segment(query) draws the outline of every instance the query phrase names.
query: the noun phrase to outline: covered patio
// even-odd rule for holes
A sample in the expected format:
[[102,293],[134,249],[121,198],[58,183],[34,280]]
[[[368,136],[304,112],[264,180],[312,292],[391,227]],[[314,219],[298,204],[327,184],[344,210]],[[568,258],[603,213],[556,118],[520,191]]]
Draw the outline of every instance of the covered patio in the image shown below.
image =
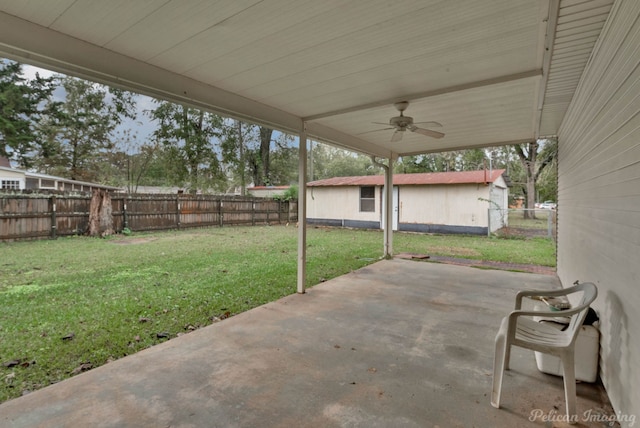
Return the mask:
[[[293,295],[236,316],[0,405],[0,426],[9,427],[111,426],[116,427],[293,427],[493,427],[562,426],[564,400],[562,378],[537,372],[532,352],[514,348],[511,372],[505,377],[503,407],[499,410],[489,406],[494,340],[501,318],[511,309],[514,293],[523,288],[553,288],[561,286],[555,277],[396,259],[380,262],[311,288],[305,295]],[[579,426],[598,427],[613,413],[600,386],[586,383],[577,385]],[[559,418],[551,425],[544,422]]]
[[[362,1],[272,0],[194,1],[0,0],[0,55],[10,58],[299,135],[299,188],[298,293],[305,292],[307,143],[310,138],[369,155],[386,165],[386,218],[391,218],[393,165],[400,156],[458,149],[530,142],[550,136],[558,138],[558,285],[567,286],[577,279],[597,284],[600,294],[594,305],[601,318],[600,376],[617,413],[640,416],[640,291],[640,193],[640,2],[633,0],[372,0]],[[454,267],[430,282],[408,261],[389,261],[365,270],[212,327],[0,407],[2,414],[42,417],[45,411],[107,421],[118,412],[149,414],[169,420],[177,414],[204,418],[223,401],[228,399],[220,426],[253,413],[242,406],[254,405],[256,418],[277,417],[271,409],[284,409],[279,418],[294,417],[301,425],[313,415],[332,415],[346,425],[368,415],[411,418],[420,409],[437,409],[420,423],[474,425],[468,415],[491,418],[477,426],[523,426],[532,407],[553,408],[553,383],[538,383],[531,401],[519,402],[515,391],[500,412],[491,409],[484,394],[490,379],[487,372],[493,327],[510,302],[503,288],[526,286],[536,277],[501,273],[507,280],[478,284],[490,273]],[[368,272],[371,286],[349,287],[331,316],[345,323],[335,324],[312,304],[313,299],[339,292],[337,284]],[[406,115],[418,122],[439,121],[444,138],[438,138],[391,124],[407,101]],[[170,381],[196,384],[184,398],[182,408],[153,395]],[[251,370],[223,374],[240,349],[251,349],[267,363]],[[387,315],[387,300],[405,305],[392,321],[398,330],[381,332],[378,319],[349,319],[350,313]],[[277,356],[296,335],[319,335],[284,359]],[[346,388],[314,390],[314,373],[321,373]],[[420,303],[413,289],[428,283],[440,297]],[[207,341],[209,348],[189,348],[192,338],[216,332],[228,333]],[[234,330],[249,334],[243,322],[265,336],[251,333],[255,345],[246,348]],[[139,361],[145,367],[138,372],[117,375],[109,370]],[[387,227],[382,254],[393,256],[393,233]],[[359,358],[370,345],[372,352],[355,367],[343,368],[345,358]],[[443,291],[442,284],[466,284],[472,293]],[[255,380],[252,401],[241,398],[250,380]],[[318,318],[328,320],[325,329],[306,331]],[[450,311],[454,302],[469,301],[474,303],[462,311]],[[396,409],[383,405],[390,396],[404,398]],[[353,393],[371,401],[350,408]],[[378,287],[395,290],[376,302]],[[402,372],[391,365],[391,355],[403,360]],[[520,377],[508,378],[505,391],[513,390]],[[440,348],[429,347],[429,339],[442,337]],[[296,367],[305,375],[291,377],[286,370]],[[464,412],[445,397],[463,400]],[[313,353],[325,337],[332,344]],[[402,376],[416,388],[401,389]],[[268,387],[280,375],[281,390]],[[532,368],[526,382],[540,381]],[[266,314],[284,317],[273,325]],[[301,313],[279,312],[290,305]],[[389,383],[369,384],[368,379],[383,379]],[[339,351],[341,358],[322,368]],[[203,373],[189,370],[210,364]],[[166,376],[173,371],[180,374],[175,381]],[[314,409],[317,394],[323,405]],[[58,394],[64,399],[45,403]]]

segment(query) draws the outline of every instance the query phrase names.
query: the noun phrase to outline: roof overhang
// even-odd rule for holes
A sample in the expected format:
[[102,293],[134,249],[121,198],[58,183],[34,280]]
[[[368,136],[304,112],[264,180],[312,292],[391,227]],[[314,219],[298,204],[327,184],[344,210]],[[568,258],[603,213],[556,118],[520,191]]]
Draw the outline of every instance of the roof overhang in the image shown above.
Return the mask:
[[[556,133],[613,0],[486,0],[458,1],[372,0],[365,2],[278,0],[181,1],[147,2],[84,0],[0,0],[0,54],[20,61],[293,133],[305,130],[309,137],[375,156],[392,158],[403,155],[519,143]],[[392,130],[373,132],[397,115],[393,102],[411,101],[406,114],[416,120],[442,122],[445,137],[437,140],[406,131],[401,142],[390,143]]]

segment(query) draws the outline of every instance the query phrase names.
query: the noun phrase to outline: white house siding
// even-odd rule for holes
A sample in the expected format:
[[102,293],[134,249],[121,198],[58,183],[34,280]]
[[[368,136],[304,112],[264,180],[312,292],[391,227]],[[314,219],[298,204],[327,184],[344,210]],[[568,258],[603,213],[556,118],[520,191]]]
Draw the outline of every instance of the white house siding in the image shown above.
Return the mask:
[[375,212],[360,212],[360,186],[333,186],[331,187],[311,187],[307,189],[307,217],[310,223],[319,223],[337,226],[356,227],[379,228],[381,219],[380,194],[381,186],[375,186]]
[[[599,295],[593,306],[599,312],[601,320],[601,376],[615,411],[640,418],[640,66],[640,0],[622,0],[615,3],[559,132],[558,274],[565,287],[577,279],[597,283]],[[624,421],[622,426],[632,426]]]
[[400,230],[410,230],[410,224],[424,225],[433,225],[433,230],[424,230],[436,232],[440,231],[447,232],[486,233],[488,210],[489,186],[482,184],[454,184],[456,185],[401,186],[399,196],[399,216]]
[[24,172],[18,171],[14,171],[8,168],[0,168],[0,188],[3,181],[19,181],[19,189],[21,190],[25,189],[25,176]]

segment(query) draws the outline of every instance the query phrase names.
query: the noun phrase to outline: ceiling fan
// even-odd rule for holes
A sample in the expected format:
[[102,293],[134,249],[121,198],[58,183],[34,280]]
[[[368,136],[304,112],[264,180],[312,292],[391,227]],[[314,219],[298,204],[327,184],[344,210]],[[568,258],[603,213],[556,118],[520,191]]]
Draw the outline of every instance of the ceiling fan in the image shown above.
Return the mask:
[[395,129],[390,141],[395,142],[402,140],[403,134],[407,130],[430,137],[438,139],[444,137],[444,133],[439,132],[416,126],[418,123],[427,127],[443,127],[439,122],[420,122],[414,123],[412,117],[404,116],[403,113],[409,106],[409,102],[405,101],[394,103],[394,107],[400,112],[400,115],[391,118],[388,123],[373,122],[374,124],[389,125],[392,127],[367,132],[374,132]]

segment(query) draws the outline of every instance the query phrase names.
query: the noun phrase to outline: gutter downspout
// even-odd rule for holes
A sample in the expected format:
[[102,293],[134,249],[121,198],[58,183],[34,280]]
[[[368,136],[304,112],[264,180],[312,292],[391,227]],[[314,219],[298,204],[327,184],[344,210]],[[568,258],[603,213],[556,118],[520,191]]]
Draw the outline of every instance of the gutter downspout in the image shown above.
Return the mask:
[[393,180],[392,159],[388,159],[390,165],[386,165],[378,161],[374,155],[370,158],[374,164],[384,169],[385,173],[384,198],[385,198],[385,212],[382,213],[384,222],[383,238],[384,252],[383,258],[387,259],[391,259],[393,255],[393,217],[392,219],[393,207],[392,199],[393,191]]
[[299,135],[299,180],[298,185],[299,189],[298,194],[298,237],[297,280],[297,292],[301,294],[305,293],[306,267],[306,226],[307,224],[306,217],[307,165],[307,138],[306,123],[304,123]]

